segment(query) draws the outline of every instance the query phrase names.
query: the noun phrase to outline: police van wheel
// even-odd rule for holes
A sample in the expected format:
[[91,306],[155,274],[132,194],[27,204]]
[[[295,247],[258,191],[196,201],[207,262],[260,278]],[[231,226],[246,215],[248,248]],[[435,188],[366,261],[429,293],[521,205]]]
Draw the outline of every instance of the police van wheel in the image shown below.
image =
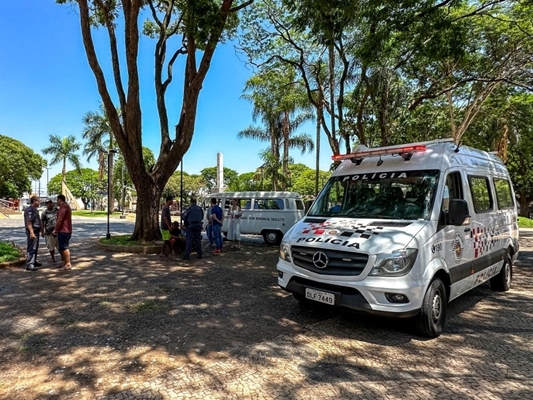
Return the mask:
[[281,232],[277,231],[265,231],[263,234],[264,242],[270,245],[277,245],[281,244],[282,236]]
[[507,291],[510,289],[512,281],[512,261],[510,256],[507,252],[504,261],[501,271],[497,275],[490,279],[491,288],[498,291]]
[[447,299],[445,287],[441,279],[435,278],[431,283],[424,297],[423,303],[419,313],[416,317],[416,327],[419,333],[430,338],[435,338],[441,335],[445,321]]

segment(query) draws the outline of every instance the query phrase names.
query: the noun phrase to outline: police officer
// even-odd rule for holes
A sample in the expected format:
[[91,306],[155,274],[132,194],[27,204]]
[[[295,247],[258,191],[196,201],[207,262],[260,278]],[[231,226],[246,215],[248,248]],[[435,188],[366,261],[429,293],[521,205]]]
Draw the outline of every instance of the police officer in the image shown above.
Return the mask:
[[30,199],[30,205],[24,212],[24,217],[27,239],[27,246],[26,269],[30,271],[36,271],[38,266],[43,265],[37,261],[37,257],[39,245],[39,235],[41,227],[41,221],[38,210],[40,200],[38,196],[32,196]]
[[198,259],[202,259],[202,254],[201,241],[202,237],[201,232],[202,232],[203,212],[202,208],[198,206],[195,197],[190,200],[191,204],[185,213],[186,239],[186,250],[183,259],[189,260],[193,244],[193,240]]

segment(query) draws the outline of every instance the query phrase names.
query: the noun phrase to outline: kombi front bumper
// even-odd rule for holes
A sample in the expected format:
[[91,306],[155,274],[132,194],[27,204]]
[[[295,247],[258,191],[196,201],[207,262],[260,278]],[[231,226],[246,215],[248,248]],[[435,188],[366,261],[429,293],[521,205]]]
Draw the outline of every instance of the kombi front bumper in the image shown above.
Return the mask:
[[[398,277],[367,277],[361,280],[355,280],[345,276],[322,276],[294,266],[289,262],[279,259],[277,266],[278,272],[278,283],[280,287],[287,291],[306,298],[306,290],[323,292],[327,294],[333,294],[334,298],[333,306],[374,314],[396,317],[410,317],[416,315],[421,307],[426,288],[424,284],[413,280],[409,275]],[[389,301],[390,295],[400,294],[406,296],[408,302],[396,303]]]

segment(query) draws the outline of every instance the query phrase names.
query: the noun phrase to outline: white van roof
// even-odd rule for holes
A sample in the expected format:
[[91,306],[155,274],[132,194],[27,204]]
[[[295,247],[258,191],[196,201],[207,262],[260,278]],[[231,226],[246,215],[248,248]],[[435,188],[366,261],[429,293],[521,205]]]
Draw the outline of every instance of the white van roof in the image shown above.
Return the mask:
[[228,192],[212,193],[206,197],[244,198],[297,198],[301,198],[302,196],[296,192],[280,191],[245,191],[241,192]]
[[451,139],[414,143],[376,148],[367,148],[362,146],[353,153],[342,155],[333,155],[332,160],[343,161],[333,174],[340,175],[364,173],[373,173],[381,171],[420,170],[445,170],[453,166],[476,167],[495,173],[499,172],[508,176],[505,166],[500,158],[494,154],[466,146],[456,146]]

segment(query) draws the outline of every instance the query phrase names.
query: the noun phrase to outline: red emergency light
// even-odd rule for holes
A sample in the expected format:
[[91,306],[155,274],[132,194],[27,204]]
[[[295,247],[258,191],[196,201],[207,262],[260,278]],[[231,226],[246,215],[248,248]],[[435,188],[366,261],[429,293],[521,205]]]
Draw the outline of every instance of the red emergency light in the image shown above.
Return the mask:
[[406,161],[410,160],[411,156],[416,152],[421,152],[426,151],[426,145],[409,145],[405,146],[394,146],[375,149],[353,153],[341,155],[340,154],[331,156],[333,161],[340,161],[350,159],[353,163],[360,164],[364,158],[368,158],[373,157],[387,155],[394,155],[394,154],[402,156]]

